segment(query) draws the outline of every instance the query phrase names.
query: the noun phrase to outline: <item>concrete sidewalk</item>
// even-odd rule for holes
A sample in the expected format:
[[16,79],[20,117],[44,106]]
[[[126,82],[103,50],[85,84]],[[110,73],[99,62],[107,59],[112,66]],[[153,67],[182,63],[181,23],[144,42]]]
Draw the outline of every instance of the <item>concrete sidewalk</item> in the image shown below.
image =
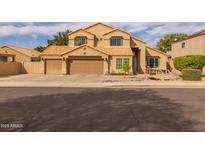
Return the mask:
[[126,78],[122,77],[110,76],[102,76],[92,75],[82,76],[78,75],[74,76],[52,75],[15,75],[17,76],[13,76],[0,78],[0,87],[80,87],[111,88],[113,87],[118,88],[136,88],[134,87],[143,88],[195,88],[205,88],[205,81],[163,81],[143,80],[139,81],[135,80],[129,81],[131,80],[120,80]]
[[113,82],[97,83],[93,83],[89,82],[85,83],[85,82],[74,83],[56,82],[17,82],[19,81],[15,82],[16,81],[10,82],[0,81],[0,87],[84,87],[107,88],[113,88],[111,87],[120,88],[133,88],[137,87],[142,88],[166,88],[205,88],[205,82],[201,81],[200,82],[192,81],[194,82],[184,81],[143,81],[125,82]]

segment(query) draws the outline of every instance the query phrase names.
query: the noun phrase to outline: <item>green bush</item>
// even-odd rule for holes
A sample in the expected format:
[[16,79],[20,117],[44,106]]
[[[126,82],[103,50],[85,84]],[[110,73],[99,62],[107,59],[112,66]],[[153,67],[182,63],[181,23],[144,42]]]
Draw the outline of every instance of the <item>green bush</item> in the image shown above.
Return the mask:
[[205,67],[205,56],[203,55],[191,55],[187,56],[184,56],[178,57],[174,59],[174,66],[177,70],[182,71],[182,70],[187,68],[194,69],[202,69],[203,67],[204,65]]
[[149,75],[156,75],[157,73],[158,72],[154,69],[149,69]]
[[124,72],[114,72],[110,73],[110,75],[126,75],[126,73]]
[[202,76],[202,73],[200,69],[183,69],[182,72],[182,76],[183,80],[198,81],[200,81]]
[[125,61],[123,64],[123,71],[126,73],[124,74],[128,74],[131,68],[128,61]]
[[33,62],[37,62],[41,61],[41,57],[40,56],[38,57],[32,57],[31,60]]

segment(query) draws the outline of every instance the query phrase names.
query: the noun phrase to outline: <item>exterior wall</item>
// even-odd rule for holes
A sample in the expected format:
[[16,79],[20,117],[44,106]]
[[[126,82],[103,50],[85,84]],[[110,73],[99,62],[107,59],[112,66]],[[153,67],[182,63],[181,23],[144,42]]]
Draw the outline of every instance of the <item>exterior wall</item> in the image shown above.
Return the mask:
[[[100,45],[103,45],[105,47],[111,47],[115,48],[120,47],[130,47],[130,35],[126,33],[122,32],[118,30],[117,30],[115,31],[114,31],[106,35],[104,35],[103,39],[103,43]],[[123,38],[123,45],[121,46],[110,46],[110,41],[111,37],[115,36],[114,37],[116,36],[117,38],[118,36]]]
[[13,75],[20,74],[22,69],[22,64],[18,62],[13,62],[9,63],[5,62],[0,62],[0,76],[4,76]]
[[99,23],[100,24],[97,24],[93,26],[86,28],[85,29],[85,30],[94,34],[98,37],[102,37],[105,33],[111,32],[110,31],[114,29],[110,27]]
[[159,69],[161,69],[166,70],[167,68],[168,57],[164,54],[156,51],[152,49],[148,48],[147,48],[146,52],[146,56],[150,56],[159,57],[160,58],[159,63]]
[[[198,36],[193,38],[178,42],[172,44],[172,51],[170,52],[173,59],[174,58],[179,56],[190,55],[201,54],[205,54],[205,35],[200,35],[202,36]],[[181,48],[181,44],[184,42],[186,43],[185,48]]]
[[133,38],[131,40],[131,47],[138,48],[139,48],[140,52],[139,50],[139,73],[145,73],[146,71],[146,45],[145,43]]
[[133,61],[132,56],[112,56],[112,58],[110,64],[110,73],[117,72],[119,72],[123,70],[121,69],[116,69],[116,59],[119,58],[129,58],[129,63],[131,67],[130,72],[132,72],[132,59]]
[[68,46],[71,47],[75,47],[75,38],[79,36],[83,36],[87,37],[87,45],[92,46],[90,47],[94,47],[95,43],[95,36],[82,30],[78,30],[80,31],[77,31],[73,33],[68,36],[69,40]]
[[15,56],[15,57],[14,61],[19,62],[24,62],[22,61],[27,62],[31,61],[31,58],[28,56],[20,53],[10,48],[6,47],[5,47],[3,48],[2,49],[2,50],[6,50],[8,54],[16,55]]
[[42,62],[22,62],[23,67],[22,68],[22,73],[29,74],[43,74],[41,67],[42,67]]

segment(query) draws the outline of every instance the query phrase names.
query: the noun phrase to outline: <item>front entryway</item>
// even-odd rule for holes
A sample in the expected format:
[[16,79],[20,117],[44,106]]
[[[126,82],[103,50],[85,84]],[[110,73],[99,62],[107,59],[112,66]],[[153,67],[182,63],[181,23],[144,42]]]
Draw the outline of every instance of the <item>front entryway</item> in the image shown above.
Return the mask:
[[104,63],[103,59],[70,59],[68,63],[68,70],[69,74],[103,74],[103,61]]

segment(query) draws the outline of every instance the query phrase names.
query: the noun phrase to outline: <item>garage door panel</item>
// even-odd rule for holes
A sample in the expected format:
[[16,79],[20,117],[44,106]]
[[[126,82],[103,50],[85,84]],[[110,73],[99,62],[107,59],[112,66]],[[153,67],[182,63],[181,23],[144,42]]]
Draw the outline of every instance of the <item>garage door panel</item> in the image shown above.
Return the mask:
[[69,65],[70,65],[69,67],[70,71],[69,69],[70,74],[103,74],[103,60],[84,60],[80,59],[82,60],[70,60]]
[[53,59],[54,60],[48,59],[50,60],[46,60],[46,74],[61,74],[62,72],[62,60],[56,59],[55,60]]

